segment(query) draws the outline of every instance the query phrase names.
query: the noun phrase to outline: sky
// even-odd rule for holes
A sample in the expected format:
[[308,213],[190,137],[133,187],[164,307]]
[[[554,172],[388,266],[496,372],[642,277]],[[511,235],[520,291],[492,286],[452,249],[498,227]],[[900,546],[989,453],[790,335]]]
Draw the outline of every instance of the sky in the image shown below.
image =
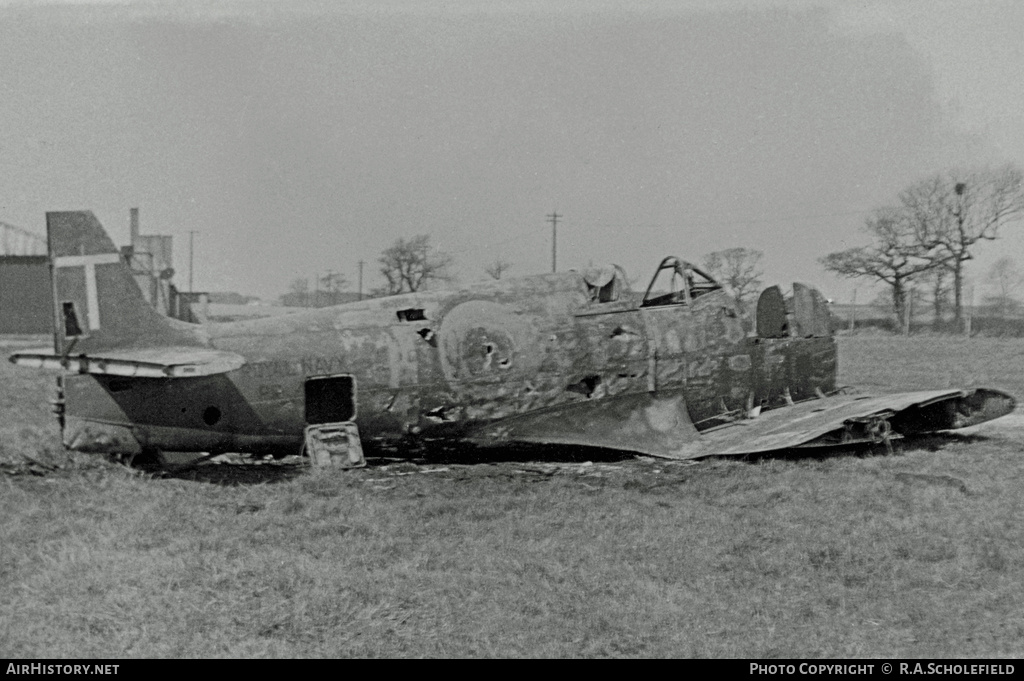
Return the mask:
[[[381,2],[23,2],[0,0],[0,220],[43,234],[46,210],[93,209],[118,244],[127,244],[129,207],[140,208],[142,233],[174,235],[177,285],[188,288],[190,232],[194,232],[194,290],[234,291],[275,300],[297,278],[341,272],[355,289],[362,260],[365,291],[382,284],[377,257],[397,239],[428,233],[435,247],[454,256],[454,272],[463,286],[487,278],[484,268],[499,258],[513,264],[506,276],[550,272],[552,227],[546,216],[558,212],[558,269],[617,263],[643,289],[661,258],[669,254],[699,263],[708,252],[739,246],[763,250],[764,284],[808,281],[839,302],[849,302],[855,285],[826,273],[817,261],[827,253],[865,244],[864,219],[913,182],[943,170],[1024,162],[1024,7],[1018,0],[855,2],[772,1],[678,2],[401,1]],[[1005,228],[1002,240],[981,247],[967,274],[980,281],[995,258],[1008,254],[1024,266],[1024,223]]]

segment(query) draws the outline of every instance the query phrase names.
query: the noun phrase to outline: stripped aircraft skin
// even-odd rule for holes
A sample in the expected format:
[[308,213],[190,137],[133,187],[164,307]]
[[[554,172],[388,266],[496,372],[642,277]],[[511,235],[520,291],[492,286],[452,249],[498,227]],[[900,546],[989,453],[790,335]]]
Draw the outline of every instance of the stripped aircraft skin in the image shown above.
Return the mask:
[[12,354],[15,364],[64,370],[59,408],[64,445],[73,450],[132,455],[147,451],[298,454],[309,425],[353,421],[364,444],[462,440],[486,447],[520,442],[600,447],[670,458],[750,453],[804,446],[846,445],[972,425],[1013,411],[1015,399],[995,389],[951,390],[870,398],[836,393],[837,356],[826,301],[816,289],[796,283],[788,301],[776,286],[762,293],[753,330],[734,301],[711,277],[678,258],[664,258],[645,293],[632,292],[620,267],[504,279],[466,288],[405,294],[253,320],[195,326],[164,317],[148,305],[112,241],[90,211],[47,213],[55,311],[54,348]]

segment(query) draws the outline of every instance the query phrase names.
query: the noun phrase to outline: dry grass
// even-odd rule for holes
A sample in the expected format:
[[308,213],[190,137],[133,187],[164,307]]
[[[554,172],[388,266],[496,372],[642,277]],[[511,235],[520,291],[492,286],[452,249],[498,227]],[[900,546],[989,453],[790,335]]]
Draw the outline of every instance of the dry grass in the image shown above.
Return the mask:
[[[260,484],[212,484],[214,467],[185,479],[159,479],[74,456],[50,474],[0,477],[0,655],[10,657],[504,656],[917,657],[1020,656],[1024,651],[1024,525],[1020,522],[1024,467],[1020,434],[983,428],[973,436],[927,439],[909,445],[900,456],[854,455],[817,459],[766,459],[759,462],[711,461],[690,465],[635,459],[583,463],[395,464],[348,472],[315,471],[289,476],[274,468],[249,469]],[[945,339],[843,338],[842,382],[883,390],[944,386],[955,367],[1024,396],[1024,342],[974,339],[968,347]],[[15,448],[51,448],[57,438],[44,403],[53,378],[3,365],[3,390],[5,457]],[[26,403],[41,399],[40,414]]]
[[840,381],[869,391],[884,392],[954,387],[969,387],[984,386],[1005,389],[1024,402],[1024,339],[980,338],[966,338],[955,336],[930,336],[854,335],[840,337]]
[[53,342],[44,336],[26,336],[22,337],[0,336],[0,466],[20,466],[37,461],[44,467],[64,464],[70,461],[73,455],[63,450],[56,422],[52,415],[50,402],[55,396],[56,374],[34,371],[14,367],[6,361],[9,354],[20,349],[44,347]]

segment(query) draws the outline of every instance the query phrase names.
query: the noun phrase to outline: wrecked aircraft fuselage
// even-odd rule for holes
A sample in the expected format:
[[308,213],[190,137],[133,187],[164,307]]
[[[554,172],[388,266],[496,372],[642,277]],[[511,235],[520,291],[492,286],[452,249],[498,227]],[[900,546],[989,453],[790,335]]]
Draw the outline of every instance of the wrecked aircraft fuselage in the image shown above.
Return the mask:
[[[669,457],[713,455],[700,436],[775,409],[817,399],[823,408],[836,386],[836,346],[830,331],[828,305],[816,289],[796,283],[788,301],[775,286],[762,293],[752,323],[713,279],[677,257],[664,259],[643,295],[632,291],[619,267],[499,280],[464,289],[421,292],[254,320],[198,326],[173,323],[149,309],[123,264],[110,256],[117,252],[91,213],[50,213],[48,219],[57,297],[55,350],[17,353],[12,362],[69,369],[63,381],[63,431],[65,445],[77,450],[132,454],[148,450],[298,454],[310,425],[354,423],[363,442],[462,440],[484,445],[518,442],[595,446]],[[844,428],[852,441],[887,439],[878,426],[851,429],[845,422],[858,418],[889,421],[883,404],[877,414],[861,415],[854,406],[834,412],[844,420],[795,431],[797,437],[763,436],[793,447],[809,440],[823,442]],[[992,390],[987,398],[942,397],[956,409],[991,415],[1014,408],[1012,398]],[[745,450],[760,451],[754,437]],[[730,443],[732,454],[745,449]]]

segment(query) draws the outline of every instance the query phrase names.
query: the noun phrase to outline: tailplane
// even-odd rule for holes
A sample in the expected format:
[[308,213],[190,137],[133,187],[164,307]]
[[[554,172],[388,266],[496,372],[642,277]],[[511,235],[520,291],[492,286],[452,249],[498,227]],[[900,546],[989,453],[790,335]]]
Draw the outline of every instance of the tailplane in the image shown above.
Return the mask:
[[54,340],[56,354],[88,354],[112,349],[166,346],[203,346],[199,328],[170,319],[157,312],[144,297],[130,269],[92,211],[48,212],[46,216],[54,302]]

